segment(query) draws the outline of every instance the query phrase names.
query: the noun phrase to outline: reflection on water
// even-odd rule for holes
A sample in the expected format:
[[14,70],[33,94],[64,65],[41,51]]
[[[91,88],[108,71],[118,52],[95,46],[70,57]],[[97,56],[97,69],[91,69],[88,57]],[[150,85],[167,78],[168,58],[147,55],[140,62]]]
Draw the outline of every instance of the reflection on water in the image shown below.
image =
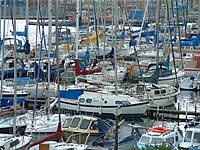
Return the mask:
[[195,111],[195,107],[196,107],[196,111],[199,112],[200,112],[200,98],[199,100],[200,95],[200,91],[181,91],[179,95],[177,97],[177,101],[175,105],[176,108],[178,108],[178,104],[179,102],[179,106],[180,110],[187,111],[185,110],[191,111]]

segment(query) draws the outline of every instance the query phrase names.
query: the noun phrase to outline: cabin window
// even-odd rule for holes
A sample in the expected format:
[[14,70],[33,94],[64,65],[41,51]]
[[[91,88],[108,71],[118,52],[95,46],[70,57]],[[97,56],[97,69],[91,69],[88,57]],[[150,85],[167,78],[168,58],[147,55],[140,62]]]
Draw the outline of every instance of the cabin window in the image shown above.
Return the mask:
[[200,133],[194,133],[193,142],[194,143],[198,143],[199,145],[200,141],[200,137],[199,139],[200,136]]
[[84,104],[85,100],[84,98],[80,98],[79,100],[82,104],[83,102]]
[[74,118],[70,126],[70,127],[75,128],[77,127],[80,120],[80,118]]
[[115,104],[121,104],[121,101],[116,101]]
[[68,120],[67,118],[63,125],[63,128],[68,128],[71,122],[72,118],[68,118]]
[[159,92],[161,91],[157,90],[153,92],[156,94],[154,95],[157,95],[161,93]]
[[15,139],[17,140],[11,142],[10,144],[10,148],[17,146],[20,142],[19,139]]
[[152,139],[151,143],[154,144],[161,144],[163,141],[163,139],[159,138],[152,138]]
[[92,103],[92,99],[86,99],[87,104],[88,103]]
[[191,141],[192,131],[186,131],[184,142],[190,142]]
[[161,90],[162,95],[163,94],[166,94],[166,90]]
[[90,121],[90,120],[83,119],[82,123],[81,124],[80,129],[88,129],[88,128]]
[[168,143],[173,144],[174,142],[174,137],[171,137],[166,139],[166,143]]
[[141,143],[149,144],[150,142],[149,143],[150,138],[145,136],[142,136],[140,140]]

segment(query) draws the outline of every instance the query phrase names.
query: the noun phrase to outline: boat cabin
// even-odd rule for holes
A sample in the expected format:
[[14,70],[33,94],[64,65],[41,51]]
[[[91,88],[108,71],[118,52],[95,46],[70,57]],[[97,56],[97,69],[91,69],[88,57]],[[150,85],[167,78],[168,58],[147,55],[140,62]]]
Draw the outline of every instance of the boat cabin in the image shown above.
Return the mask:
[[198,126],[195,126],[187,128],[185,133],[184,136],[183,142],[180,143],[180,147],[184,149],[188,149],[193,147],[198,146],[200,145],[200,125],[196,125]]
[[62,127],[62,131],[63,137],[66,142],[72,142],[74,139],[77,143],[82,144],[86,143],[85,142],[85,139],[89,139],[87,140],[90,141],[95,138],[106,133],[109,130],[110,126],[108,123],[98,118],[86,116],[76,115],[78,116],[72,116],[67,118],[64,122]]
[[155,146],[159,146],[164,144],[166,145],[170,145],[173,147],[171,148],[178,146],[182,140],[182,131],[178,128],[170,128],[172,129],[162,126],[158,126],[151,128],[149,131],[142,135],[139,141],[138,143],[137,141],[137,147],[140,149],[145,148],[147,146],[153,147]]

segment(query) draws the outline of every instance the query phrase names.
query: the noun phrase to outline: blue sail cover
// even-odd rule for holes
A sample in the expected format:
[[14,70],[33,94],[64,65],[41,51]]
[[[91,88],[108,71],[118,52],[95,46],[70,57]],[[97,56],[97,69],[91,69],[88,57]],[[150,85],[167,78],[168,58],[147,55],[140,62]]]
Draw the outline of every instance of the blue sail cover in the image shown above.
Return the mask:
[[73,38],[70,36],[65,36],[61,35],[59,39],[60,40],[71,40]]
[[197,38],[192,39],[189,41],[181,42],[181,46],[198,46],[199,44],[199,35],[200,37],[199,33],[196,37]]
[[[123,29],[120,36],[118,35],[117,34],[117,39],[124,39],[125,35],[125,29]],[[113,39],[115,39],[115,36],[113,36]],[[112,36],[109,37],[112,38]]]
[[[89,51],[86,51],[84,56],[78,56],[78,59],[88,59],[89,61],[90,57]],[[77,56],[73,55],[71,56],[75,57]]]
[[[17,85],[21,85],[34,84],[34,81],[29,77],[17,77]],[[14,82],[14,78],[8,78],[8,80]]]
[[16,32],[16,35],[21,36],[27,37],[27,27],[25,27],[24,31],[21,32],[21,31]]
[[[164,43],[164,38],[160,39],[159,38],[159,43]],[[176,40],[176,36],[173,36],[175,37],[171,40],[169,40],[175,42]],[[168,38],[166,38],[165,40],[167,43],[168,39]]]
[[28,40],[27,40],[24,45],[23,49],[19,48],[21,49],[17,49],[17,52],[22,52],[26,54],[29,54],[30,52],[30,44]]
[[83,56],[78,56],[78,59],[88,59],[89,61],[90,57],[89,51],[86,51],[85,55]]
[[[9,107],[13,105],[14,99],[14,98],[7,97],[3,97],[1,100],[0,104],[0,108],[7,107]],[[18,97],[17,100],[17,104],[21,103],[21,102],[25,101],[25,98],[23,97]]]
[[[158,65],[163,66],[165,66],[168,70],[169,68],[170,59],[169,55],[168,55],[165,61],[162,61],[158,63]],[[147,68],[148,71],[151,67],[156,65],[156,63],[150,63]]]
[[64,90],[60,90],[60,97],[62,98],[71,99],[78,100],[78,97],[84,93],[84,90],[82,89],[68,89]]
[[159,77],[159,69],[157,66],[156,68],[151,76],[145,77],[143,76],[143,80],[142,77],[141,78],[142,75],[141,73],[141,76],[140,76],[133,76],[129,79],[134,82],[143,81],[144,78],[144,81],[147,83],[156,83],[157,84]]
[[[114,48],[112,48],[112,50],[110,52],[105,55],[105,59],[112,58],[114,58]],[[96,58],[99,59],[103,60],[103,55],[97,55]]]
[[[25,67],[25,65],[22,59],[16,59],[19,60],[21,63],[21,67],[19,68],[17,68],[17,73],[24,71]],[[14,74],[14,68],[10,68],[8,69],[4,69],[4,75]],[[2,74],[2,70],[0,70],[0,76]]]
[[[51,65],[51,68],[50,79],[54,79],[57,75],[57,66],[55,65]],[[42,79],[47,79],[48,77],[48,71],[44,72],[40,67],[40,71],[39,78]],[[37,78],[38,70],[39,65],[35,62],[33,63],[32,63],[30,67],[36,66],[35,67],[35,71],[36,77],[34,78]],[[60,75],[63,71],[64,73],[64,69],[62,68],[59,69],[59,73]]]

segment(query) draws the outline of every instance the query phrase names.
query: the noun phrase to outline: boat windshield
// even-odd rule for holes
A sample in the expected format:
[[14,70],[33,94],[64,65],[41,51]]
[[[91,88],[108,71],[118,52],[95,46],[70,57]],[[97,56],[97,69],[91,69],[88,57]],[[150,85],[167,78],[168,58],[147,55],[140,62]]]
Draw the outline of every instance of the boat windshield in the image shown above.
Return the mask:
[[83,120],[81,124],[80,129],[88,129],[89,124],[90,122],[90,120],[84,119]]
[[194,133],[193,142],[193,143],[198,144],[200,144],[200,140],[199,136],[200,138],[200,133]]
[[161,144],[165,141],[164,140],[163,138],[152,138],[152,139],[151,143],[154,144]]
[[184,137],[184,142],[191,142],[192,132],[193,131],[186,131],[185,138]]
[[78,126],[80,119],[81,118],[76,118],[78,117],[74,118],[70,126],[70,127],[75,128]]
[[67,118],[63,125],[63,128],[68,128],[71,122],[72,118]]
[[144,136],[142,136],[140,140],[140,144],[141,143],[149,144],[150,142],[149,143],[150,137]]

